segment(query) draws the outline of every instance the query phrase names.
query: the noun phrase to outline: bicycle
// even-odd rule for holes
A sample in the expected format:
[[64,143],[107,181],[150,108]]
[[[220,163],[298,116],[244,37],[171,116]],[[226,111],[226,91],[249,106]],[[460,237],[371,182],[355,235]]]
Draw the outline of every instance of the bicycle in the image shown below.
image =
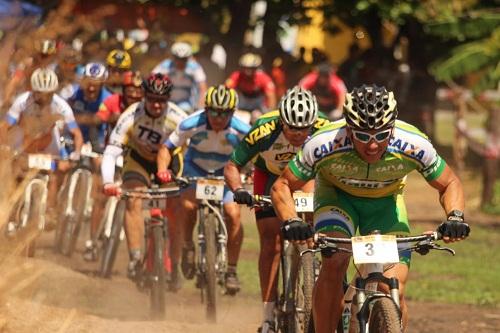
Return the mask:
[[81,148],[80,158],[75,167],[72,171],[66,184],[61,190],[59,194],[59,202],[63,202],[61,218],[57,224],[54,243],[54,250],[69,257],[73,254],[82,224],[89,225],[92,212],[93,200],[91,196],[92,194],[93,181],[92,174],[93,168],[91,159],[100,157],[101,155],[93,152],[91,144],[86,144]]
[[[223,210],[224,180],[224,176],[216,176],[210,174],[205,177],[188,177],[178,178],[177,182],[186,186],[190,183],[196,183],[196,198],[199,201],[198,210],[197,244],[199,249],[197,258],[196,273],[197,280],[196,285],[201,291],[201,301],[206,304],[206,316],[208,320],[216,322],[217,313],[217,306],[216,302],[217,294],[217,284],[223,288],[225,285],[225,278],[227,270],[227,242],[228,236],[224,218],[222,214]],[[225,290],[225,294],[234,295],[236,292]]]
[[[383,275],[385,264],[399,263],[399,252],[409,250],[424,255],[431,250],[443,250],[455,255],[455,251],[450,248],[439,245],[433,242],[441,239],[441,235],[437,232],[416,236],[399,237],[392,235],[381,235],[375,232],[374,234],[349,238],[336,238],[315,234],[314,239],[317,248],[305,250],[300,254],[306,254],[324,251],[331,253],[342,252],[353,254],[357,272],[353,279],[355,286],[349,285],[344,295],[344,307],[341,320],[337,329],[337,333],[349,333],[352,325],[358,325],[359,333],[376,332],[385,333],[402,332],[401,311],[399,301],[399,283],[397,277],[388,278]],[[378,283],[388,284],[390,290],[389,294],[378,291]],[[352,249],[339,247],[336,244],[352,244]],[[398,249],[398,244],[409,244],[416,243],[415,245]]]
[[21,198],[16,205],[15,216],[14,220],[8,222],[6,232],[9,237],[16,235],[19,231],[31,231],[36,230],[36,235],[27,234],[27,243],[25,252],[28,257],[34,257],[35,253],[35,246],[37,235],[45,229],[45,217],[48,191],[49,173],[55,170],[57,159],[51,155],[43,154],[21,154],[27,156],[27,165],[29,169],[34,169],[38,170],[35,176],[27,182],[26,187]]
[[164,319],[165,315],[165,299],[167,275],[171,270],[168,254],[166,252],[168,241],[168,231],[166,218],[162,213],[162,206],[160,200],[164,201],[170,197],[179,195],[179,187],[159,188],[154,184],[150,189],[138,190],[128,190],[121,194],[121,203],[130,198],[140,198],[148,201],[149,216],[144,219],[145,229],[144,235],[145,239],[145,249],[143,257],[136,268],[136,274],[135,283],[139,290],[144,291],[149,290],[150,298],[150,309],[152,319],[159,320]]
[[[278,280],[278,292],[275,313],[275,320],[274,331],[286,333],[295,333],[314,332],[314,325],[312,321],[312,295],[313,289],[320,263],[313,252],[303,252],[307,249],[307,245],[298,245],[283,239],[280,263],[280,277]],[[295,208],[304,221],[308,221],[306,214],[313,211],[313,193],[295,192],[294,196]],[[271,196],[258,195],[254,195],[254,207],[268,208],[272,207]]]

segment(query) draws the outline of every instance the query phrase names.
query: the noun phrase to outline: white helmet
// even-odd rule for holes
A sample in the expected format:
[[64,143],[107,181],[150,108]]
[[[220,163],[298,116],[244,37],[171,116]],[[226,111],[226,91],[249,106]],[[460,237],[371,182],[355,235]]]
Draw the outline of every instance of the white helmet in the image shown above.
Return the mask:
[[192,50],[191,45],[185,42],[177,42],[172,45],[171,50],[172,55],[178,58],[182,58],[182,59],[190,57],[192,54]]
[[58,88],[58,78],[56,74],[53,70],[46,68],[38,68],[32,73],[31,78],[31,86],[33,91],[40,92],[55,92]]
[[292,127],[304,128],[312,126],[316,121],[318,114],[318,107],[316,97],[308,90],[304,89],[299,86],[296,86],[288,90],[281,100],[279,104],[280,117],[284,123]]
[[84,69],[83,77],[98,81],[104,81],[106,80],[108,76],[108,72],[106,68],[106,66],[101,63],[93,62],[91,62],[86,65]]

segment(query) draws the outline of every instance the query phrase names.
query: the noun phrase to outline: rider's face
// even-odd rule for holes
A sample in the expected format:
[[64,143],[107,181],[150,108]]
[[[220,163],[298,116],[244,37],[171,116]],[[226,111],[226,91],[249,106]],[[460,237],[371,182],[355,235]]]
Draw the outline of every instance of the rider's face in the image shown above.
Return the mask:
[[[363,160],[368,163],[375,163],[381,159],[386,150],[389,143],[389,140],[392,135],[392,130],[387,128],[380,130],[372,130],[358,131],[358,134],[353,133],[352,129],[348,127],[347,130],[356,151]],[[372,136],[367,142],[365,142],[357,138],[358,137],[364,138],[368,134],[378,136],[383,140],[378,140]],[[389,130],[389,133],[386,132]],[[364,135],[362,134],[367,133]]]
[[214,131],[220,131],[226,128],[228,124],[231,119],[233,112],[214,109],[206,109],[207,117],[208,117],[208,121],[211,127]]
[[285,137],[289,142],[291,144],[295,147],[301,147],[309,136],[311,132],[311,127],[301,128],[300,129],[291,127],[285,124],[283,124],[283,133]]
[[54,93],[52,92],[40,92],[36,91],[32,93],[33,99],[36,104],[41,107],[47,106],[51,103]]
[[247,77],[252,77],[254,76],[256,72],[256,68],[244,67],[242,69],[242,73]]
[[185,58],[173,57],[174,64],[176,68],[181,70],[185,68],[187,64],[188,58]]
[[136,102],[138,102],[144,97],[144,93],[142,88],[140,87],[130,86],[126,86],[123,91],[125,100],[125,104],[130,105]]
[[146,109],[151,117],[156,118],[160,117],[166,109],[168,104],[169,96],[163,96],[145,93],[145,105]]
[[84,97],[86,101],[91,102],[96,101],[99,95],[103,85],[103,82],[94,80],[86,79],[84,79],[81,84],[84,93]]

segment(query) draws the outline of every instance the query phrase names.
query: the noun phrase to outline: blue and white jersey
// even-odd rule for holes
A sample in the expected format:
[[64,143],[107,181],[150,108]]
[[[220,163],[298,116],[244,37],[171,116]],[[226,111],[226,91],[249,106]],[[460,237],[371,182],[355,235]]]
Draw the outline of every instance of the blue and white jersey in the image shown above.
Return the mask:
[[170,59],[166,59],[155,67],[152,72],[156,72],[168,75],[173,84],[170,100],[182,108],[186,103],[191,110],[184,110],[187,111],[191,111],[196,105],[196,103],[199,98],[199,84],[206,81],[206,75],[201,65],[197,61],[192,58],[190,58],[187,62],[185,69],[181,71],[175,68],[174,62]]
[[193,163],[200,168],[208,172],[213,171],[221,170],[228,161],[234,149],[240,142],[249,130],[250,126],[240,119],[233,115],[227,127],[221,131],[216,132],[211,128],[204,110],[199,110],[182,121],[175,130],[164,143],[170,149],[184,145],[189,141],[187,151],[184,158],[186,163]]

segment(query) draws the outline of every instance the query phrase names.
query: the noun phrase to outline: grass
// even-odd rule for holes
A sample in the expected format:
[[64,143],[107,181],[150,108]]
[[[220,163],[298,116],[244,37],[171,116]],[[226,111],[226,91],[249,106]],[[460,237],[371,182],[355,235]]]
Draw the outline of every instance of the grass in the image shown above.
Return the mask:
[[[409,282],[407,288],[408,299],[423,301],[480,305],[500,307],[500,290],[497,285],[500,280],[500,231],[485,227],[473,226],[470,238],[466,241],[449,245],[457,252],[455,258],[445,252],[435,251],[424,257],[413,253]],[[242,254],[238,270],[243,286],[243,293],[250,296],[258,296],[260,292],[257,269],[258,255],[258,238],[255,223],[245,223],[245,237]],[[414,230],[416,234],[424,230],[415,225]],[[351,264],[350,272],[354,271]]]

